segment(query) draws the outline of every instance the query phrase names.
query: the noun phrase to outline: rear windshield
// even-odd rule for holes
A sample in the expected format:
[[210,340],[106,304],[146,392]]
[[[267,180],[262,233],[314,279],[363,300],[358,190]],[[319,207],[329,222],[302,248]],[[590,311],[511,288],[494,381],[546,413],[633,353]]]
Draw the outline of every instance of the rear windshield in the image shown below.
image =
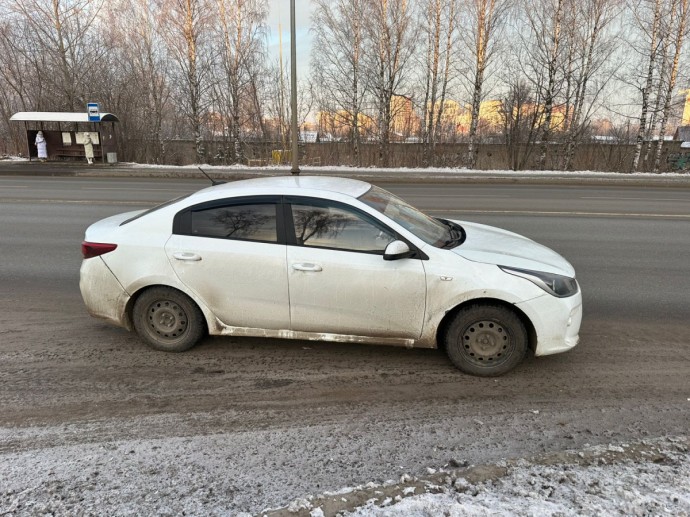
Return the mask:
[[141,217],[173,204],[189,196],[191,194],[187,194],[182,196],[169,200],[161,204],[157,205],[134,216],[120,223],[120,226],[127,224]]

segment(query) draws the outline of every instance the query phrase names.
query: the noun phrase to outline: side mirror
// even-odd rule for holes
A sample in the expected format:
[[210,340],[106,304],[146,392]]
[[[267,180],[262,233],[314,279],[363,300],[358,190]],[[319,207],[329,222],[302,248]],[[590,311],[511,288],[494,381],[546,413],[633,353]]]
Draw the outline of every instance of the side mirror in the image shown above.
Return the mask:
[[402,259],[411,257],[414,253],[405,242],[398,240],[389,243],[384,252],[383,259],[388,261]]

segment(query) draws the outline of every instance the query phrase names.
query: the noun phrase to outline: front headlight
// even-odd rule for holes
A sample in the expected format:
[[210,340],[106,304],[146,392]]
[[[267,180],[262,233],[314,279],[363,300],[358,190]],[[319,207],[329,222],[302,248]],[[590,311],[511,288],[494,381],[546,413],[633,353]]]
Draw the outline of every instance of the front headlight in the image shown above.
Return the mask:
[[541,288],[548,293],[559,298],[569,297],[577,293],[579,288],[576,279],[565,276],[549,273],[522,269],[503,266],[499,266],[501,270],[507,273],[524,278],[530,281]]

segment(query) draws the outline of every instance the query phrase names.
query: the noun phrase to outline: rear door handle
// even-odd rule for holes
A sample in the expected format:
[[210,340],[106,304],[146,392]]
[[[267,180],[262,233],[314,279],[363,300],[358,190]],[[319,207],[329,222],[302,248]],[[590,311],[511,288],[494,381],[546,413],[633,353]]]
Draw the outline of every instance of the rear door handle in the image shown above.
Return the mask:
[[177,253],[173,253],[173,257],[177,260],[184,261],[198,261],[203,260],[201,256],[195,253],[189,252],[175,252]]
[[322,271],[322,267],[319,265],[311,263],[296,263],[291,265],[293,269],[299,271],[314,272],[318,272]]

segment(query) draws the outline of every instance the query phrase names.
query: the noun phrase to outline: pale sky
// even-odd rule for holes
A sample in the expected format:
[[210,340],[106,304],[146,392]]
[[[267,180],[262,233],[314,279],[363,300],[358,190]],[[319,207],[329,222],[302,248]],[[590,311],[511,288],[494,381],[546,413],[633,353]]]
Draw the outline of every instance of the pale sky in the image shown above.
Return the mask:
[[[290,53],[290,0],[268,0],[270,12],[269,11],[268,24],[270,29],[269,44],[269,49],[272,60],[277,60],[279,55],[279,24],[282,25],[282,46],[284,59],[289,59]],[[298,81],[304,80],[309,72],[309,64],[311,44],[311,38],[309,33],[311,10],[311,0],[295,0],[296,12]]]

